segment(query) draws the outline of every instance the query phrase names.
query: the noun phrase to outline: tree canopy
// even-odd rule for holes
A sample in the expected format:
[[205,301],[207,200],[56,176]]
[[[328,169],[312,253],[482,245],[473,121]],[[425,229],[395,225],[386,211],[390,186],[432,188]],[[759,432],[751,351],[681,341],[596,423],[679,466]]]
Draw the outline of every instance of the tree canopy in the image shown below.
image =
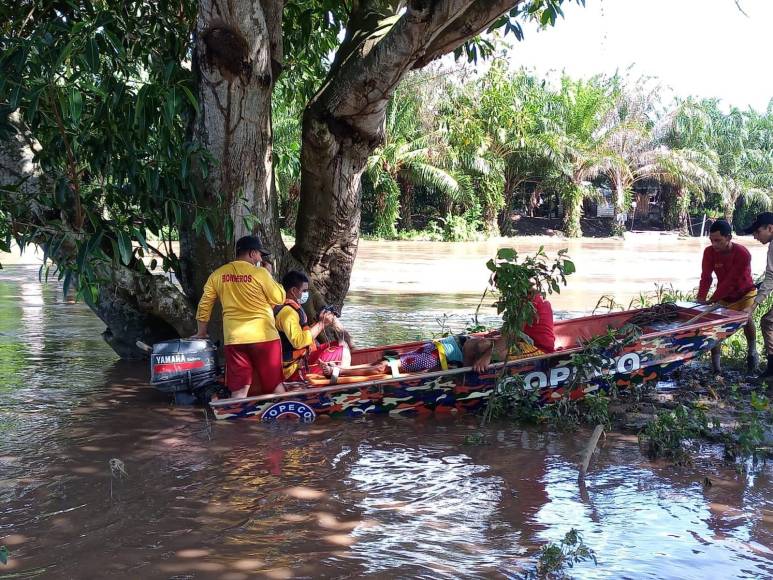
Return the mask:
[[[435,2],[298,0],[212,2],[131,0],[121,3],[74,0],[23,0],[0,8],[0,180],[4,194],[0,202],[0,242],[6,250],[12,242],[41,245],[68,287],[71,283],[111,328],[130,317],[142,318],[145,338],[186,330],[200,289],[202,270],[229,257],[234,236],[247,230],[262,234],[284,265],[298,264],[311,273],[320,300],[342,301],[359,238],[360,178],[374,149],[382,140],[387,101],[408,71],[421,68],[449,52],[472,61],[490,54],[494,44],[484,33],[497,30],[522,37],[521,19],[532,18],[551,26],[562,13],[563,0],[444,0]],[[272,98],[302,117],[300,149],[289,132],[278,151],[278,166],[301,174],[295,248],[288,254],[279,237],[271,112]],[[158,279],[161,272],[174,273],[182,284],[182,294]],[[348,160],[335,171],[323,170],[335,158]],[[333,220],[318,212],[320,207],[345,221]],[[244,156],[249,149],[258,151],[251,162]],[[167,243],[180,236],[180,248]],[[119,308],[109,297],[121,295]]]

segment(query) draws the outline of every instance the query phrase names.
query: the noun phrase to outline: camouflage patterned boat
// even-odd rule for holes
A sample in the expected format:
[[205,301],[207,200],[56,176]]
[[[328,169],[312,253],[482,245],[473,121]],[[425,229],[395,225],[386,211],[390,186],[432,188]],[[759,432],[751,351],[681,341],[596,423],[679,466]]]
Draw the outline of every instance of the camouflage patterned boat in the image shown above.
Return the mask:
[[[672,308],[672,321],[654,322],[643,327],[637,340],[610,353],[605,358],[604,369],[579,382],[576,378],[577,369],[572,366],[572,356],[583,351],[580,342],[622,327],[646,310],[635,310],[559,321],[555,323],[556,352],[492,365],[481,375],[468,367],[364,381],[359,383],[312,387],[286,393],[236,399],[214,400],[209,404],[217,419],[251,417],[267,422],[287,418],[309,423],[320,417],[359,417],[366,414],[384,414],[410,416],[472,412],[482,409],[495,389],[505,363],[508,376],[521,375],[527,388],[537,390],[546,403],[567,394],[574,400],[599,389],[607,389],[614,384],[620,389],[657,380],[734,334],[747,320],[746,314],[722,308],[711,310],[697,304],[683,303]],[[371,363],[380,360],[386,350],[404,352],[417,348],[422,342],[359,349],[352,353],[352,364]]]

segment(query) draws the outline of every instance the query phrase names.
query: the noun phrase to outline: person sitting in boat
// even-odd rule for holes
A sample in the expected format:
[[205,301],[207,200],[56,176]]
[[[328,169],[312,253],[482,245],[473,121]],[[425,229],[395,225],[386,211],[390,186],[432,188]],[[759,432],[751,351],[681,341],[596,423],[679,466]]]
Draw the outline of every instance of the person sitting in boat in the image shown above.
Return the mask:
[[534,356],[554,352],[555,346],[554,320],[551,303],[546,300],[535,290],[532,297],[532,304],[535,310],[534,320],[523,328],[523,333],[533,342],[529,343],[522,340],[512,341],[498,331],[483,337],[473,337],[465,346],[465,366],[472,366],[475,371],[481,373],[493,362],[501,362]]
[[341,366],[350,366],[351,355],[347,340],[338,340],[319,345],[316,339],[327,328],[331,328],[345,339],[346,333],[338,318],[332,310],[323,310],[315,324],[309,326],[307,315],[301,306],[307,302],[309,295],[309,282],[306,275],[297,271],[289,271],[283,278],[282,282],[286,295],[286,301],[281,305],[274,307],[274,314],[282,345],[283,373],[286,381],[303,381],[305,373],[310,372],[321,373],[320,361],[334,362]]
[[330,378],[332,384],[336,383],[339,377],[346,377],[353,376],[362,377],[387,374],[391,372],[392,376],[398,376],[402,374],[447,370],[452,365],[462,365],[464,361],[463,349],[468,337],[464,335],[452,335],[440,339],[426,342],[416,349],[403,353],[386,351],[383,359],[375,363],[351,366],[346,368],[327,362],[322,362],[321,367],[325,376]]
[[[711,245],[705,248],[702,261],[702,270],[697,300],[704,303],[717,303],[722,306],[738,311],[749,312],[754,305],[757,292],[751,273],[751,254],[743,245],[732,242],[732,228],[726,220],[716,220],[709,229],[709,237]],[[759,363],[759,358],[756,347],[756,330],[752,317],[743,328],[748,347],[747,366],[750,372],[755,371]],[[716,346],[711,351],[712,370],[718,375],[721,371],[721,346]],[[716,275],[717,285],[712,297],[707,301],[708,292],[712,282],[712,275]]]

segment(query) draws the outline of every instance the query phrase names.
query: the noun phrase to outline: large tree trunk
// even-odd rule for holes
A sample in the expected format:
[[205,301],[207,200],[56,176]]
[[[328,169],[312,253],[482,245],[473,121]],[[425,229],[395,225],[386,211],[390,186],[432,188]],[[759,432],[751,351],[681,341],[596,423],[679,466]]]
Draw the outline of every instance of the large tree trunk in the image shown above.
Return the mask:
[[[189,213],[180,229],[181,264],[179,278],[187,296],[195,304],[211,271],[233,258],[233,241],[248,233],[257,233],[281,263],[285,254],[278,223],[278,211],[274,187],[272,156],[271,93],[282,62],[281,19],[283,0],[260,2],[256,0],[200,0],[196,30],[193,66],[198,82],[199,111],[193,129],[193,136],[217,161],[200,180],[199,200],[223,217],[211,224],[215,244],[213,248],[202,232],[194,227],[196,212]],[[227,225],[230,217],[234,228],[231,236]],[[246,222],[246,215],[257,219]]]
[[316,286],[315,303],[326,302],[341,304],[346,294],[359,240],[361,199],[361,179],[369,154],[382,142],[387,103],[401,79],[413,68],[418,68],[451,51],[487,27],[507,10],[518,4],[517,0],[466,0],[410,1],[401,16],[395,15],[391,3],[379,0],[357,2],[348,24],[346,36],[337,54],[327,79],[305,110],[302,133],[302,179],[299,215],[296,227],[296,243],[291,252],[310,274]]

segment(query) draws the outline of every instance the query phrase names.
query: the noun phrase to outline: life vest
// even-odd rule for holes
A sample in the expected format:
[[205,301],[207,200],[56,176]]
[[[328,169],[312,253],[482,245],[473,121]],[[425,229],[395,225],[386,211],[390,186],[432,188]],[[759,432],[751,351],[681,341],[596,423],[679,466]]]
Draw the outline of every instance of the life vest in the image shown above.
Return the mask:
[[[283,368],[287,368],[298,362],[300,366],[306,367],[305,360],[309,353],[314,351],[318,348],[315,340],[313,340],[311,345],[299,349],[295,349],[290,342],[283,330],[277,329],[280,337],[282,348],[282,352]],[[302,307],[295,301],[287,299],[284,304],[280,305],[274,307],[273,311],[275,319],[282,309],[289,306],[295,310],[298,315],[301,328],[305,331],[310,330],[308,323],[308,318]]]

